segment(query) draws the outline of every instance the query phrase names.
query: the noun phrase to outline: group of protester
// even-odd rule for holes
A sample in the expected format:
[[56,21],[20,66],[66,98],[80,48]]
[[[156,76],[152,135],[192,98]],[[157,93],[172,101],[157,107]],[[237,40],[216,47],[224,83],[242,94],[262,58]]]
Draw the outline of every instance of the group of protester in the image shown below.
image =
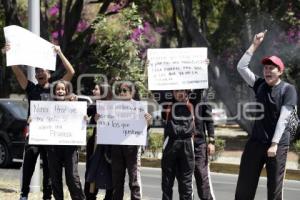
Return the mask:
[[[237,68],[242,77],[254,91],[257,102],[263,105],[262,117],[256,119],[250,136],[242,156],[235,197],[236,200],[249,200],[254,198],[261,170],[266,165],[268,181],[268,199],[282,199],[283,182],[289,143],[289,136],[285,131],[289,115],[297,106],[297,94],[294,86],[281,80],[281,76],[284,72],[284,65],[280,58],[276,56],[267,57],[262,60],[264,77],[260,78],[250,70],[249,65],[252,55],[262,42],[265,36],[266,32],[256,34],[251,45],[239,62]],[[78,154],[76,146],[63,146],[57,145],[45,146],[28,144],[28,136],[26,140],[22,170],[23,175],[20,199],[28,199],[29,185],[39,153],[43,161],[43,199],[51,199],[52,193],[56,200],[64,199],[62,179],[62,169],[65,168],[66,181],[72,200],[97,199],[98,189],[106,189],[105,199],[122,200],[124,195],[125,174],[127,169],[129,177],[129,185],[131,193],[131,199],[142,199],[142,191],[140,171],[141,147],[136,145],[96,145],[96,127],[87,143],[86,169],[84,191],[82,188],[78,172]],[[206,90],[197,89],[192,90],[152,91],[155,100],[163,106],[164,130],[164,139],[161,164],[162,174],[162,200],[168,200],[173,198],[173,188],[175,177],[177,180],[180,199],[193,200],[193,174],[195,178],[199,198],[203,200],[211,200],[215,198],[212,188],[209,169],[209,155],[213,154],[215,150],[214,128],[211,113],[211,107],[207,99]],[[21,87],[26,91],[29,102],[33,100],[47,100],[62,101],[75,100],[68,85],[74,75],[75,71],[58,46],[54,46],[55,52],[59,55],[66,70],[66,74],[58,81],[54,82],[48,70],[38,68],[35,70],[37,85],[28,80],[19,66],[11,66]],[[134,101],[139,101],[138,90],[132,82],[123,82],[118,85],[119,93],[123,100]],[[105,101],[114,99],[111,83],[94,85],[93,94],[95,100]],[[87,111],[91,124],[96,124],[99,117],[95,105],[90,105]],[[151,115],[147,113],[144,117],[149,127],[151,121]],[[54,95],[50,95],[50,85],[53,81]],[[8,44],[5,51],[9,50]]]

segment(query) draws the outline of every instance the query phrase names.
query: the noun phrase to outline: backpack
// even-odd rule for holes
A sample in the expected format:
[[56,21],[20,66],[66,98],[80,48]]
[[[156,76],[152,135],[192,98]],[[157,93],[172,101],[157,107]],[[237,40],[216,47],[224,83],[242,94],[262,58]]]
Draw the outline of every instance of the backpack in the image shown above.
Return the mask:
[[295,140],[299,138],[300,128],[299,129],[300,125],[300,121],[299,118],[297,114],[297,109],[295,108],[290,115],[288,121],[287,125],[285,129],[285,131],[289,133],[290,135],[290,143],[291,143]]
[[[297,114],[297,107],[295,107],[291,113],[288,119],[288,123],[287,124],[284,132],[289,133],[290,137],[290,143],[291,143],[295,140],[299,139],[300,133],[300,120]],[[283,95],[285,91],[286,86],[287,88],[287,84],[284,84],[281,92],[283,97]]]

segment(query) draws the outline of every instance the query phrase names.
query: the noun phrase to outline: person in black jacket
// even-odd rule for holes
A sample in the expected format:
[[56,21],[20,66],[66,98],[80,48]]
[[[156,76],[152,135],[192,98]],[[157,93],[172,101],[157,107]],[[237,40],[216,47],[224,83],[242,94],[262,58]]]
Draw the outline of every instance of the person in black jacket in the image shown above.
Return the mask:
[[[49,172],[47,154],[45,146],[41,145],[32,145],[28,143],[29,139],[29,135],[26,135],[25,141],[23,162],[21,171],[22,171],[21,189],[20,200],[27,200],[30,189],[30,185],[31,179],[33,175],[36,163],[38,156],[40,155],[43,162],[43,199],[46,200],[51,199],[52,193],[51,182]],[[39,68],[35,68],[35,77],[37,81],[37,84],[34,83],[27,78],[22,69],[19,65],[14,65],[16,66],[12,66],[12,70],[15,75],[18,82],[21,87],[26,93],[29,102],[28,115],[29,117],[30,105],[30,101],[35,100],[50,100],[50,85],[53,81],[50,70]],[[64,55],[59,46],[53,45],[54,50],[60,58],[66,71],[61,80],[70,81],[75,73],[74,68],[68,60]],[[10,45],[8,42],[3,50],[5,52],[10,51]]]
[[157,91],[153,92],[155,98],[159,104],[161,104],[164,109],[162,115],[165,119],[164,136],[163,153],[161,162],[162,174],[162,199],[167,200],[172,199],[173,193],[173,188],[175,176],[178,182],[180,199],[189,200],[193,199],[192,178],[195,164],[194,155],[193,140],[192,138],[194,130],[194,105],[190,101],[187,90],[175,90],[173,91]]
[[[209,159],[209,155],[213,155],[215,151],[215,147],[214,142],[215,142],[214,135],[214,126],[211,113],[212,113],[212,109],[210,104],[207,101],[206,90],[196,90],[189,96],[195,96],[195,102],[197,102],[195,110],[195,123],[194,140],[194,144],[195,164],[194,175],[196,182],[198,195],[201,200],[210,200],[215,199],[214,193],[213,193],[208,164]],[[205,135],[207,131],[207,136]]]
[[[85,181],[84,190],[87,200],[95,200],[99,189],[106,189],[105,197],[104,200],[108,200],[112,199],[112,183],[111,160],[111,145],[96,145],[95,141],[96,137],[96,127],[93,130],[93,135],[88,139],[86,149],[86,166]],[[94,88],[92,92],[95,100],[109,100],[112,98],[111,89],[109,85],[101,85],[96,83]],[[96,103],[88,107],[87,113],[90,118],[91,116],[90,123],[92,125],[96,125],[97,116]],[[92,183],[95,185],[91,188]]]
[[[173,188],[175,177],[178,182],[180,199],[193,199],[192,176],[194,174],[196,179],[198,194],[201,199],[213,199],[214,197],[209,175],[208,160],[208,155],[214,154],[214,131],[213,122],[211,116],[211,106],[206,102],[207,100],[201,88],[193,91],[187,90],[161,91],[157,91],[153,92],[155,100],[162,105],[163,109],[162,115],[165,121],[164,134],[163,156],[161,165],[162,167],[162,190],[163,192],[162,199],[167,200],[172,198],[173,193],[172,186]],[[205,129],[207,129],[209,139],[206,138]]]

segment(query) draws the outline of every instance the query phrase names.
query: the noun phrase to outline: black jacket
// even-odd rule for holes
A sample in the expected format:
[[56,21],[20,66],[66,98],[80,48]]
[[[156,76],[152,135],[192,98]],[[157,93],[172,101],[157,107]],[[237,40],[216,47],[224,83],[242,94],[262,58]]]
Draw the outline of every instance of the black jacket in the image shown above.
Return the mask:
[[211,114],[211,106],[208,104],[206,96],[203,93],[204,90],[199,89],[189,92],[189,101],[186,103],[180,103],[175,100],[173,96],[172,91],[155,91],[153,92],[155,100],[163,107],[162,116],[165,122],[165,137],[168,136],[174,139],[180,139],[189,138],[193,135],[197,144],[205,143],[206,139],[205,133],[207,129],[208,137],[214,137],[214,129],[213,122]]

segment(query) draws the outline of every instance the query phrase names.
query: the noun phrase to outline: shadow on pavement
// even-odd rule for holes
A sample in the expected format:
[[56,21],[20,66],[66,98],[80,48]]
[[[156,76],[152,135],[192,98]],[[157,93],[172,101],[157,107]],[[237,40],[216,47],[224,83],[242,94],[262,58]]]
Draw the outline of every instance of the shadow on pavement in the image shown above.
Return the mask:
[[16,190],[4,188],[0,188],[0,193],[16,193]]

